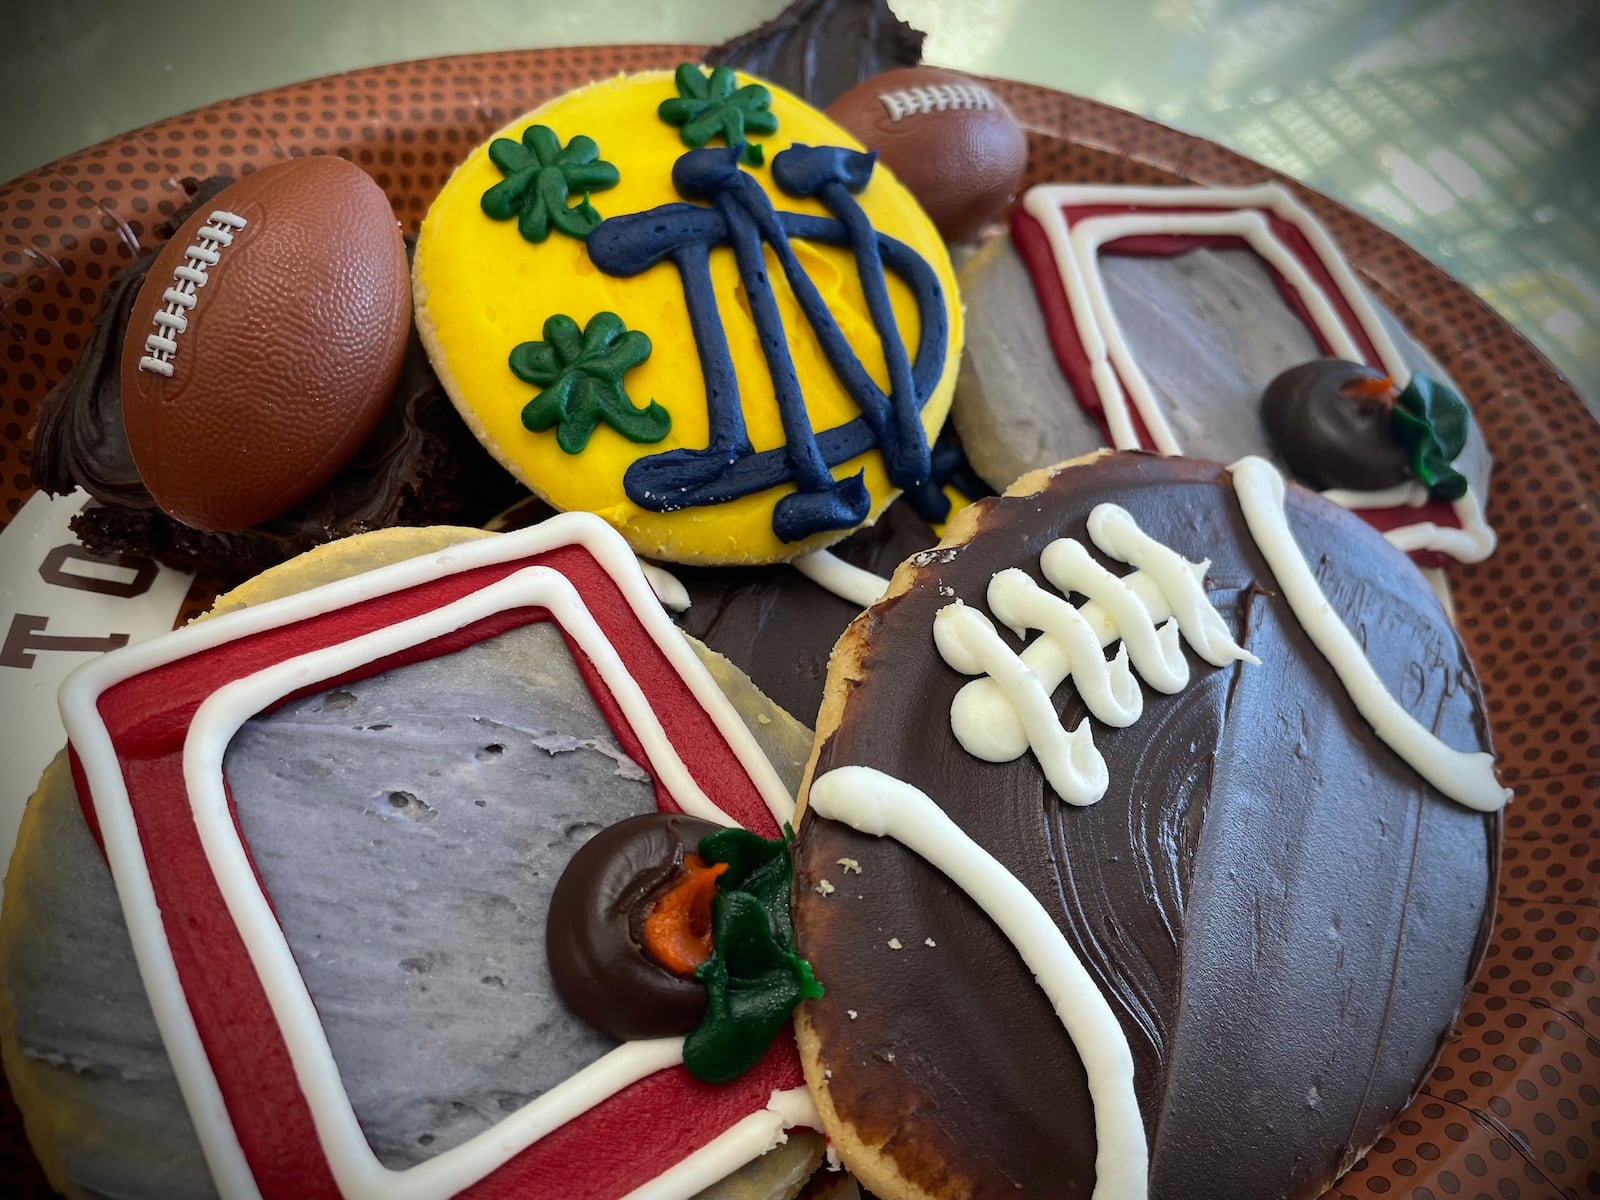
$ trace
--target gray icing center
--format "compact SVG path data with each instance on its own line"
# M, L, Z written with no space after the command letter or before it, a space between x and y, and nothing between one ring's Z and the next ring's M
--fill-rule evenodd
M605 1054L614 1044L568 1013L552 989L545 951L545 927L552 888L575 850L599 828L656 807L651 779L618 746L554 625L539 624L296 702L246 723L229 747L224 763L241 830L319 1013L359 1122L378 1158L393 1170L411 1166L469 1139Z

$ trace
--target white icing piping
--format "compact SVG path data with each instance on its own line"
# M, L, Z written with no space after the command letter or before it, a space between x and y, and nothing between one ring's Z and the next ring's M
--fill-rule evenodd
M184 250L184 260L173 272L175 283L163 293L164 307L153 314L152 321L157 329L145 339L145 354L138 363L138 370L171 378L174 372L171 362L177 348L176 337L187 329L189 312L197 303L197 292L207 281L206 269L218 263L220 256L218 248L232 245L233 231L245 228L248 221L232 212L217 210L210 214L207 224L197 230L195 243Z
M1128 1040L1105 998L1039 900L980 845L967 836L932 799L915 787L867 766L843 766L813 781L807 802L820 815L874 836L890 837L940 871L988 914L1044 990L1084 1066L1094 1110L1097 1148L1094 1200L1143 1200L1148 1191L1149 1160L1144 1127L1134 1089L1134 1067Z
M1059 797L1073 805L1093 804L1103 796L1109 784L1108 768L1095 745L1087 717L1070 733L1058 722L1050 696L1018 657L1003 642L987 617L958 601L939 610L933 628L935 644L946 664L965 674L984 674L1003 695L1009 716L1018 723L1028 746L1032 749L1050 785ZM954 730L964 749L976 757L995 762L979 746L969 745L960 728Z
M767 1108L744 1117L716 1139L685 1157L658 1176L626 1195L622 1200L680 1200L695 1194L729 1175L735 1170L787 1140L786 1130L797 1127L822 1130L822 1123L806 1086L785 1091L772 1091Z
M853 566L824 549L792 559L793 567L814 583L833 594L864 609L880 600L890 584L888 580L872 572Z
M1367 295L1330 236L1312 214L1275 183L1236 189L1070 185L1037 185L1024 196L1023 207L1045 232L1115 448L1136 450L1141 445L1128 412L1129 394L1161 454L1183 452L1124 336L1107 297L1099 267L1099 246L1130 234L1230 234L1240 236L1279 272L1305 303L1315 327L1337 355L1358 362L1365 361L1345 323L1295 254L1275 236L1263 213L1270 212L1298 229L1348 305L1391 379L1402 389L1412 375ZM1492 553L1497 540L1471 490L1452 506L1461 528L1448 530L1427 521L1386 532L1385 536L1402 551L1433 550L1466 562L1482 561ZM1197 207L1225 210L1217 215L1165 212L1118 214L1078 219L1069 229L1064 206L1121 205L1162 209ZM1338 489L1323 494L1345 508L1374 509L1394 506L1396 489L1367 492ZM1417 491L1406 491L1403 503L1414 504Z
M1298 258L1274 236L1266 217L1259 211L1242 211L1217 214L1139 214L1098 217L1075 222L1070 233L1072 254L1081 273L1093 318L1104 333L1106 352L1116 369L1096 369L1094 376L1106 411L1126 409L1125 387L1161 454L1181 454L1181 446L1168 424L1145 375L1141 371L1112 308L1098 266L1099 247L1106 242L1141 233L1164 233L1178 236L1228 234L1242 237L1250 247L1284 277L1306 306L1316 329L1325 337L1336 356L1359 362L1364 357L1332 306ZM1131 436L1133 430L1124 411L1121 420Z
M66 679L58 701L71 743L87 776L94 811L142 982L210 1174L222 1200L262 1200L230 1118L214 1071L207 1057L184 992L161 917L137 825L112 742L94 707L101 691L138 672L111 672L106 680L94 679L89 672L107 660L131 655L136 651L171 639L169 634L91 662Z
M892 122L897 123L908 116L947 111L991 109L995 106L994 98L986 88L976 84L951 83L919 86L882 93L878 97Z
M974 755L990 762L1012 761L1028 751L1027 739L1016 716L1007 712L1010 703L994 681L982 677L962 686L952 705L952 725L963 745ZM1071 648L1047 629L1021 652L1020 659L1047 692L1054 692L1073 670ZM1173 613L1155 580L1139 571L1120 579L1142 603L1152 622L1165 624ZM1077 608L1102 649L1120 639L1115 619L1099 603L1091 601ZM1198 578L1203 578L1203 564L1191 564Z
M1093 716L1116 728L1131 725L1142 712L1142 696L1128 663L1156 690L1172 695L1186 686L1190 673L1179 642L1179 632L1204 660L1220 667L1236 661L1260 661L1236 643L1200 585L1209 562L1191 563L1143 532L1125 508L1103 503L1090 512L1089 536L1104 553L1137 569L1124 580L1098 565L1079 541L1058 538L1041 552L1041 572L1064 595L1083 594L1089 601L1079 609L1047 593L1019 568L1000 571L987 589L990 609L1020 637L1030 627L1043 632L1021 655L1012 652L983 615L958 602L937 612L933 630L936 647L947 664L961 673L987 676L962 687L951 704L951 726L960 745L975 757L992 762L1012 761L1031 748L1056 795L1075 806L1094 803L1104 795L1110 781L1087 718L1068 734L1058 722L1050 696L1070 675ZM1101 649L1119 639L1124 643L1108 665Z
M1385 688L1359 643L1329 604L1295 540L1284 510L1285 489L1282 477L1268 461L1252 455L1229 467L1247 526L1302 628L1327 660L1357 708L1376 734L1435 788L1467 807L1485 812L1499 811L1513 795L1495 778L1493 756L1482 752L1463 752L1447 746L1412 717Z
M237 1138L183 990L155 896L120 764L98 709L99 697L107 690L142 673L224 643L341 609L356 602L411 588L450 574L528 557L571 544L583 545L614 581L637 618L710 715L780 824L793 819L793 801L740 718L656 600L632 552L612 528L591 514L570 513L517 532L469 542L257 606L240 609L92 660L68 678L59 696L63 721L82 765L143 982L214 1182L225 1200L259 1200L259 1191Z
M672 612L682 612L691 608L691 599L687 590L680 580L664 568L641 559L639 563L640 568L655 595L665 609Z

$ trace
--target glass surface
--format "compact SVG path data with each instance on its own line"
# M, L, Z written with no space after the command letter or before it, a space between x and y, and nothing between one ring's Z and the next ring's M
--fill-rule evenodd
M930 62L1047 85L1125 107L1234 148L1342 200L1409 242L1482 296L1546 353L1594 406L1600 395L1600 5L1588 0L1090 0L892 0L901 17L929 33L924 56ZM0 178L8 178L115 133L212 101L335 71L412 58L474 51L615 41L717 41L765 21L783 0L483 0L449 4L416 0L214 0L203 6L159 6L119 0L55 0L8 13L6 46L0 50L0 105L10 118L0 140Z

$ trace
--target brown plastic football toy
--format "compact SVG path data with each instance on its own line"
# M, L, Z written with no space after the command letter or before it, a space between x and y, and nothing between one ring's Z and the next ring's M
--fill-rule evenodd
M829 105L826 113L872 149L917 198L948 242L975 236L985 222L999 216L1016 193L1028 161L1026 135L1002 100L981 80L959 72L927 67L914 67L887 72L860 83Z
M410 330L409 270L401 233L385 194L361 168L334 156L313 156L278 163L238 180L183 224L157 258L133 306L121 367L122 405L130 450L144 483L165 513L206 531L240 529L279 514L324 484L353 456L372 431L392 393Z

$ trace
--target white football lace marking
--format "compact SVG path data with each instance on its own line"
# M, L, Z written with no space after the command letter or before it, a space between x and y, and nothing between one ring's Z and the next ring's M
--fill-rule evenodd
M140 359L138 369L170 378L173 374L172 358L177 348L176 337L187 329L187 312L197 304L196 291L207 282L206 268L219 262L219 248L232 245L234 231L245 227L248 221L232 212L217 210L211 214L206 225L197 231L195 244L184 249L184 261L172 271L176 283L163 293L164 308L152 316L156 331L148 335L145 341L146 354Z
M880 94L879 99L893 122L898 122L908 116L940 111L991 109L995 107L994 96L985 88L975 84L939 84L909 88Z
M1117 577L1094 560L1080 542L1064 537L1043 548L1040 571L1063 596L1054 597L1018 568L994 574L986 594L992 613L1020 637L1031 628L1042 634L1019 655L1009 648L986 615L957 601L936 613L933 631L936 648L946 663L961 674L982 676L960 689L951 706L951 728L962 748L988 762L1011 762L1031 749L1053 791L1070 805L1097 803L1109 786L1109 777L1087 718L1070 731L1058 722L1051 694L1070 677L1091 714L1112 728L1128 727L1141 716L1143 699L1133 672L1160 693L1175 694L1188 684L1189 672L1179 636L1204 660L1220 668L1236 661L1258 663L1256 656L1237 644L1201 585L1210 560L1193 563L1142 531L1131 514L1115 504L1101 503L1091 513L1087 523L1090 540L1105 554L1134 568L1130 576ZM1101 649L1121 641L1115 659L1105 662ZM1084 595L1087 602L1075 608L1064 596Z

